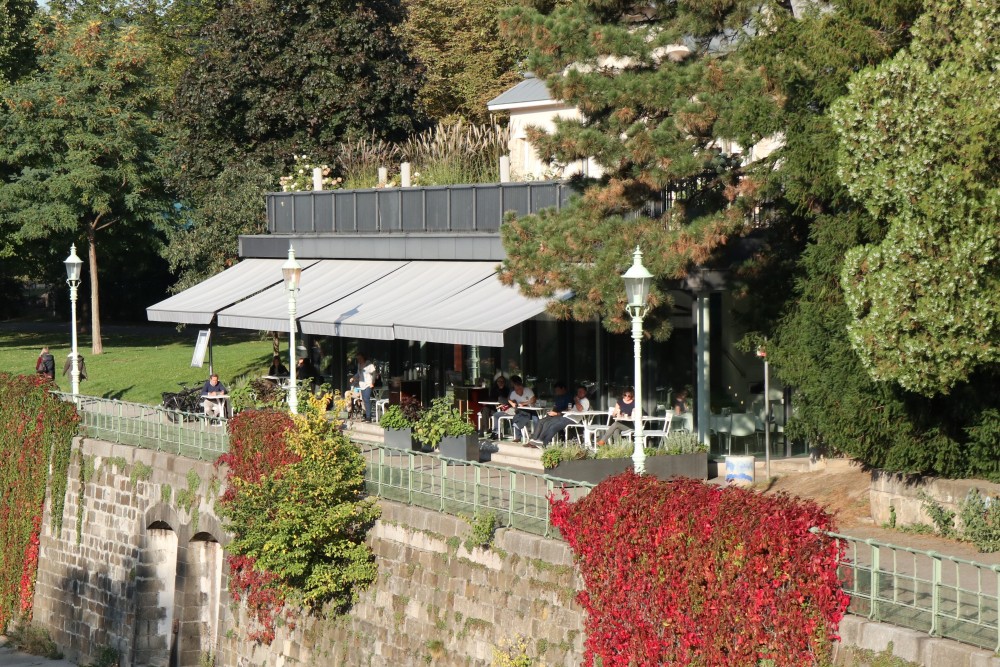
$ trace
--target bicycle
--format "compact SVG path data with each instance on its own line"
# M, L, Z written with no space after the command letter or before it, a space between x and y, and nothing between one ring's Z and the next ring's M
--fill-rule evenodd
M167 419L174 424L180 421L191 421L197 419L197 413L202 410L201 401L201 385L186 387L181 383L182 388L179 392L165 392L161 393L162 401L162 407L166 412Z

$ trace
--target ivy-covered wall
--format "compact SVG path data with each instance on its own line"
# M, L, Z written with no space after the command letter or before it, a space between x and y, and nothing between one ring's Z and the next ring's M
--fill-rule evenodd
M52 396L46 390L46 382L36 376L17 376L0 373L0 635L11 619L23 616L30 617L39 552L39 535L47 486L51 488L54 516L61 518L66 486L71 443L77 420L75 407ZM58 531L60 522L52 526Z

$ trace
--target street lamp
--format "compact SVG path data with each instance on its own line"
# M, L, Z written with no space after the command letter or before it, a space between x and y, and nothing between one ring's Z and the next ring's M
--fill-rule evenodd
M642 413L641 341L643 333L643 319L648 311L647 299L653 276L642 264L640 247L636 246L633 264L623 276L628 301L626 306L632 321L632 335L634 343L634 376L635 380L633 416L634 424L633 440L634 444L632 460L635 472L640 475L644 473L645 458Z
M301 278L302 268L295 259L294 250L290 244L288 252L288 259L282 266L282 274L288 294L289 328L290 341L289 346L290 361L289 378L290 385L288 395L289 410L293 414L297 414L297 393L295 336L296 324L295 320L296 310L296 293L299 288Z
M67 276L67 282L70 287L71 313L71 338L72 344L71 381L73 399L76 403L79 392L80 373L77 340L77 318L76 314L77 292L81 274L83 261L76 255L75 244L72 244L70 254L64 262Z
M771 439L770 435L772 418L770 406L770 392L769 365L766 348L766 339L765 344L758 347L756 353L757 357L763 359L764 371L764 420L765 442L765 470L766 478L770 481L770 453Z

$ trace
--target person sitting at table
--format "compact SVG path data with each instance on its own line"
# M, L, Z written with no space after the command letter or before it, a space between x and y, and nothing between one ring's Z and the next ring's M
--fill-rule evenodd
M624 391L622 398L618 400L611 410L610 415L615 421L609 426L602 439L598 440L597 445L602 446L611 441L613 437L620 439L621 432L633 428L632 414L634 406L634 390L630 388Z
M278 355L274 355L270 366L267 375L273 377L289 377L289 370L284 365Z
M499 407L507 404L510 392L510 388L507 385L507 380L502 374L494 380L489 389L487 401L497 402L497 406L489 405L481 405L481 423L487 425L486 430L491 430L496 431L498 427L495 421L505 412L498 409ZM488 428L492 424L492 429Z
M688 411L687 400L688 394L688 390L685 388L678 391L673 400L673 408L674 414L680 415Z
M512 421L514 429L514 442L520 442L521 431L530 424L534 426L540 419L535 411L524 409L535 405L537 398L532 390L524 386L522 378L518 374L510 378L513 387L508 399L508 404L516 411Z
M206 415L210 417L215 417L221 419L225 417L226 411L226 398L216 398L214 400L208 397L224 397L227 392L225 386L221 383L217 374L213 373L203 386L201 394L204 399L203 406Z
M572 417L573 413L582 413L590 410L590 404L587 395L587 389L582 385L578 386L571 402L569 400L559 401L559 386L563 387L563 394L568 400L569 396L565 391L565 385L557 382L553 409L549 411L548 416L541 420L539 427L529 444L545 447L549 445L553 439L569 425L580 422Z

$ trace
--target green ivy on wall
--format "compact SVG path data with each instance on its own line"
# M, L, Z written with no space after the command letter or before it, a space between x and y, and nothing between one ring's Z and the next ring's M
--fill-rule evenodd
M30 616L37 567L39 535L47 486L51 488L53 531L57 534L61 529L72 441L78 422L75 406L49 394L46 381L36 376L17 376L0 373L0 628L4 628L14 616Z

